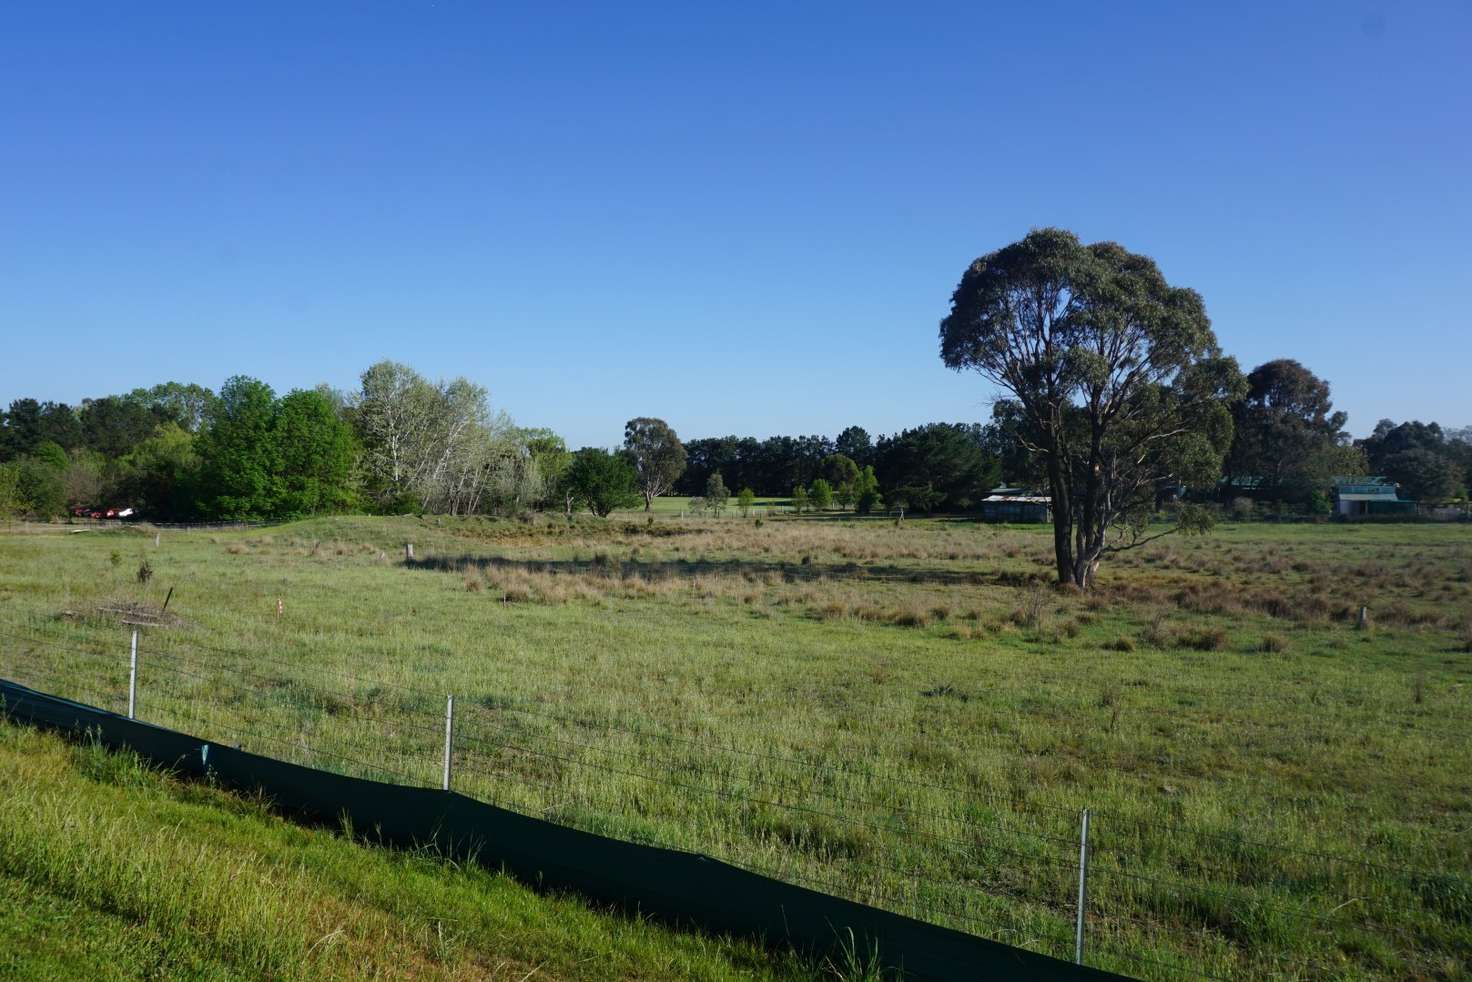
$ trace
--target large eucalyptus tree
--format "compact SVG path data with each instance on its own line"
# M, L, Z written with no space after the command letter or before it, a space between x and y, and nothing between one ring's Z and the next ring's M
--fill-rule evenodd
M1019 438L1040 460L1052 500L1057 580L1088 589L1103 557L1176 530L1202 530L1209 520L1201 509L1183 508L1173 528L1151 532L1146 526L1162 493L1181 485L1215 482L1232 438L1231 403L1241 397L1245 384L1234 359L1222 357L1199 293L1168 284L1153 260L1110 242L1083 245L1072 232L1048 227L976 260L965 270L940 329L941 356L948 368L979 371L1020 405Z
M625 429L624 451L636 473L639 492L645 501L646 511L651 510L653 499L668 492L686 468L687 452L673 429L663 419L640 417L627 421Z

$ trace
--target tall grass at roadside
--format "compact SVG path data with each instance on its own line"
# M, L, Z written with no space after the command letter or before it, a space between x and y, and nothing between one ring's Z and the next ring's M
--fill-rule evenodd
M328 830L302 829L272 816L262 804L194 784L180 784L142 765L131 755L64 743L56 737L0 721L0 897L8 901L0 929L0 974L39 978L112 977L257 977L301 979L380 976L437 979L607 978L808 979L832 974L780 951L707 936L682 934L632 918L588 910L574 899L539 896L504 877L477 868L449 865L430 854L375 849Z

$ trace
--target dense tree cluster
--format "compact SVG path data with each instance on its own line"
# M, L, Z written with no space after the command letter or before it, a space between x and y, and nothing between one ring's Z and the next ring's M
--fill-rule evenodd
M1103 555L1146 541L1145 523L1164 501L1254 500L1323 514L1334 478L1383 474L1408 498L1433 504L1465 498L1472 483L1472 426L1445 430L1435 423L1381 421L1363 441L1349 439L1345 412L1334 410L1329 384L1296 360L1270 360L1244 376L1219 349L1199 294L1167 283L1153 261L1108 242L1087 245L1065 230L1043 229L973 262L963 273L940 331L942 361L952 369L979 371L1002 390L987 424L932 422L876 438L859 425L829 436L714 437L684 441L664 419L640 416L626 422L622 447L572 450L549 430L524 428L491 407L486 389L464 378L433 382L406 365L386 360L368 367L350 393L323 387L278 395L264 382L241 375L228 379L217 394L199 385L170 382L70 405L19 397L0 416L0 515L56 516L115 504L163 520L275 518L348 511L516 514L531 509L606 515L671 493L689 497L691 511L721 514L731 503L748 515L759 496L783 498L797 511L969 512L1000 483L1043 491L1052 501L1059 578L1087 588ZM1177 509L1179 530L1202 528L1210 516L1187 506Z
M1001 478L997 458L984 447L986 429L979 424L930 423L874 440L861 426L848 427L835 440L824 436L775 436L765 440L736 436L691 440L685 446L689 462L675 489L679 494L700 495L712 475L719 473L728 486L750 488L758 495L788 497L800 486L811 502L814 481L825 481L834 505L871 512L883 499L920 511L966 511Z
M111 505L126 505L159 520L274 518L353 510L446 512L511 511L564 504L562 483L570 459L561 440L547 431L518 429L504 414L491 413L484 389L464 379L432 384L406 366L384 361L364 371L358 391L297 390L278 397L266 383L239 375L228 380L217 395L200 386L171 383L83 402L80 408L20 398L11 403L0 425L0 513L47 516Z
M1248 375L1245 395L1231 406L1234 426L1233 445L1224 463L1223 497L1244 496L1311 506L1316 510L1328 509L1324 490L1335 477L1364 474L1368 465L1345 433L1346 413L1333 410L1329 385L1295 360L1279 359L1260 365Z
M701 495L712 473L720 473L728 487L751 487L758 495L769 496L787 495L795 485L807 485L818 476L823 461L837 450L835 442L824 436L775 436L764 440L733 436L692 440L685 443L686 466L675 486L675 493L683 495Z
M17 398L0 417L0 515L28 513L43 516L109 504L128 505L156 519L192 520L280 517L347 511L511 514L531 509L604 514L670 493L691 496L691 510L722 514L732 500L747 514L758 496L790 499L799 510L967 512L998 483L1047 489L1045 458L1028 439L1024 409L1015 398L997 401L988 424L930 423L875 438L858 425L827 436L725 437L682 441L665 421L646 416L628 421L622 448L572 451L552 431L523 428L490 407L485 389L465 379L432 383L407 366L385 360L364 371L357 391L297 390L278 397L264 382L240 376L227 381L218 395L201 386L172 382L71 406ZM1434 423L1382 421L1370 437L1352 443L1330 399L1329 385L1297 362L1278 359L1250 372L1243 395L1229 406L1235 432L1218 487L1202 486L1199 493L1227 500L1244 497L1325 511L1333 477L1380 473L1396 481L1406 497L1433 502L1461 497L1472 482L1472 427L1444 430Z
M1414 421L1397 424L1388 419L1381 419L1369 437L1355 444L1368 462L1370 469L1397 482L1405 495L1417 500L1436 502L1463 497L1472 485L1472 426L1445 432L1439 424Z

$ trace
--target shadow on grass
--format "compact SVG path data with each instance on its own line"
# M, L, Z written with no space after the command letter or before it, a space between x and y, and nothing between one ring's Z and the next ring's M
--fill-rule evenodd
M428 557L403 561L403 565L411 569L461 573L471 570L517 571L531 574L601 576L613 579L637 579L654 583L708 576L735 577L750 580L778 577L786 582L808 582L820 579L922 584L1016 586L1052 582L1049 571L1024 572L1015 570L972 571L884 564L796 562L747 559L664 560L656 561L626 560L597 556L592 559L530 560L466 554L458 556Z

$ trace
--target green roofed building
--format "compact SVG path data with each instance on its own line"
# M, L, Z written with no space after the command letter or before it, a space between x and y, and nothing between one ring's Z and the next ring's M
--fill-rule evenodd
M981 516L984 521L1012 523L1047 523L1051 521L1051 500L1048 496L1026 489L1001 486L993 489L980 503Z
M1387 478L1380 476L1359 476L1355 477L1339 477L1334 479L1335 516L1342 518L1355 518L1380 515L1415 514L1416 502L1399 499L1397 485Z

